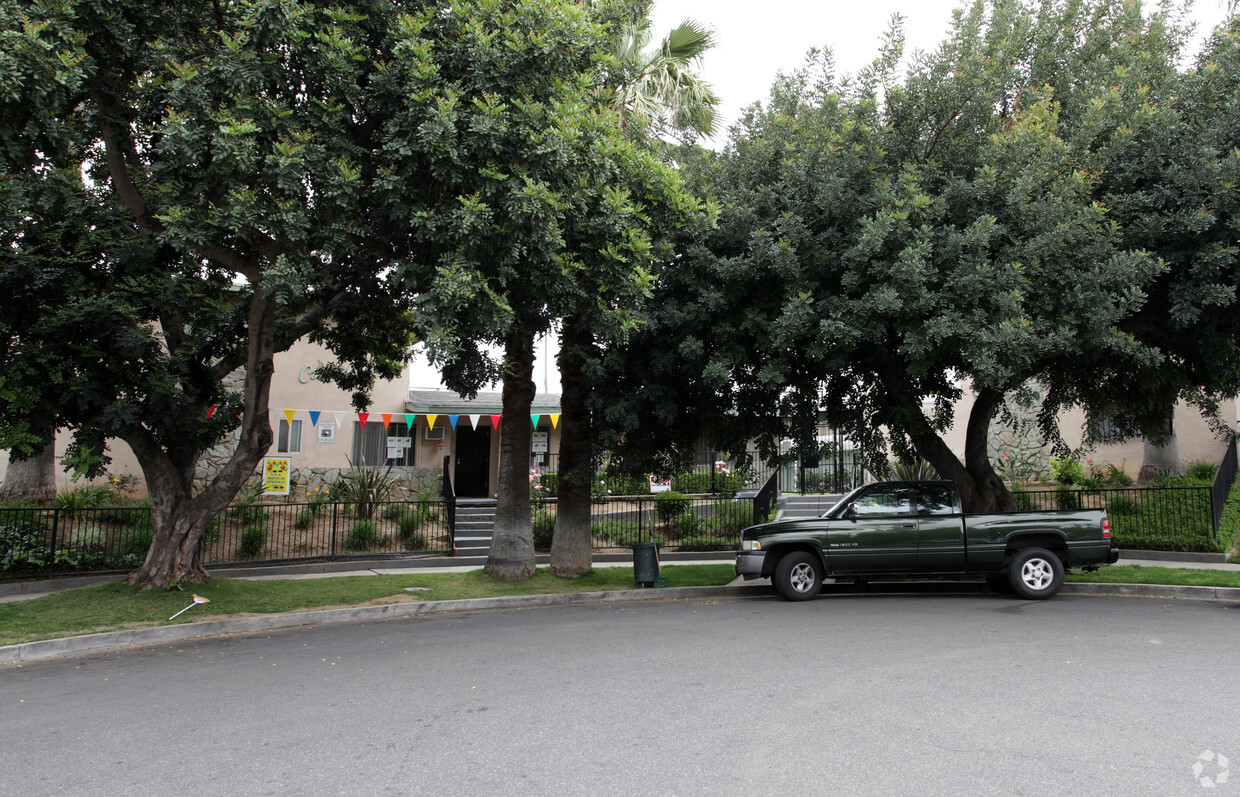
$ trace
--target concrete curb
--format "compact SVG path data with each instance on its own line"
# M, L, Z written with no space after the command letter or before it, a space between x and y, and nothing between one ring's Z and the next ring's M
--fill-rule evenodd
M713 587L685 587L581 593L547 594L389 604L374 606L309 611L180 624L47 640L0 647L0 664L9 664L61 655L232 634L336 623L389 619L443 613L658 600L678 600L767 594L768 589L762 586L724 586Z
M24 662L65 655L215 636L337 623L381 620L444 613L663 600L686 600L712 598L766 597L772 594L768 583L751 585L727 585L711 587L689 587L532 595L421 602L298 612L189 623L63 638L0 647L0 665ZM1111 596L1240 601L1240 588L1099 583L1067 583L1060 594L1095 596ZM874 584L861 592L880 593L885 591L880 584Z

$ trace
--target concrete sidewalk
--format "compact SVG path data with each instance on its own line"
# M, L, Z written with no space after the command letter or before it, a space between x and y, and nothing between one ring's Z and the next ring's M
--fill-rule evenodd
M633 601L760 597L772 595L768 579L746 582L739 578L723 586L618 590L603 592L529 595L460 600L415 602L286 613L161 626L72 637L0 647L0 665L56 656L202 637L332 623L366 621L462 611L596 604ZM1180 599L1240 601L1240 588L1115 584L1073 584L1064 584L1061 594L1128 596ZM228 577L252 580L299 579L471 571L480 566L439 564L407 567L360 567L346 570L312 571L229 575ZM940 592L983 592L987 587L979 582L914 582L906 583L880 583L857 587L850 584L829 584L823 594ZM1240 571L1240 565L1221 562L1130 558L1110 567L1143 566ZM717 556L709 559L665 559L662 564L720 564L731 560ZM628 567L632 562L617 559L595 562L596 567ZM48 592L18 594L0 597L0 601L40 597Z

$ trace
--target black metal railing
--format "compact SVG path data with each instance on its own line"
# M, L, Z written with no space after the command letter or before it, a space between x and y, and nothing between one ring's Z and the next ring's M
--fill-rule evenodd
M456 535L456 496L450 469L451 457L446 455L443 460L442 485L442 494L444 502L449 541L449 549L454 556L456 549L455 543Z
M229 506L202 535L201 548L204 562L207 566L252 562L277 563L361 557L452 554L453 548L450 501L413 500L397 502L348 503L320 501L301 503L256 503ZM121 572L141 566L152 541L153 523L149 506L65 510L28 508L0 509L0 578L60 575L89 572Z
M1028 490L1018 489L1015 493L1019 510L1086 509L1106 509L1110 518L1113 543L1121 548L1207 552L1218 551L1216 527L1214 527L1210 487L1169 487L1153 486L1089 490L1066 486L1050 490Z
M596 502L592 509L591 527L595 549L628 548L638 542L655 542L662 548L690 551L735 550L739 547L740 532L755 522L754 497L685 496L664 494L648 496L613 496Z
M1210 488L1211 495L1212 517L1215 539L1217 537L1225 505L1231 490L1236 481L1237 471L1237 449L1240 444L1234 436L1226 448Z
M764 484L753 498L753 521L754 525L766 522L770 516L778 500L779 492L779 481L777 472L772 472Z

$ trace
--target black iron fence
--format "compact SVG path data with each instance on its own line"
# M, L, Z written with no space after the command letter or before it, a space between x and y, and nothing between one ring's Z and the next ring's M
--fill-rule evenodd
M779 492L799 494L833 494L846 493L864 482L864 470L859 464L836 457L824 457L779 464L765 463L756 451L748 452L748 465L740 465L735 458L720 452L707 450L695 452L693 466L687 470L671 474L654 474L652 488L652 475L632 475L605 468L595 476L595 497L610 495L648 495L658 487L688 494L713 494L732 495L755 492L777 475ZM559 457L556 453L532 455L530 470L545 495L554 496L557 490Z
M609 497L593 504L591 530L596 550L628 548L639 542L654 542L664 549L696 551L736 550L739 545L740 531L755 523L755 503L753 497L688 496L679 494L665 493L646 497L638 496ZM544 501L535 509L536 525L542 517L546 523L554 524L554 501Z
M1088 509L1106 509L1111 523L1113 544L1121 548L1199 552L1217 552L1219 547L1210 487L1148 487L1089 489L1068 487L1046 490L1016 490L1016 496L1019 510Z
M1212 518L1215 535L1217 535L1227 499L1236 480L1237 474L1237 450L1240 446L1240 442L1233 438L1227 447L1211 485Z
M200 545L205 566L254 562L272 563L365 557L451 554L453 548L450 503L440 500L352 504L328 502L231 505L205 532ZM153 521L149 507L74 509L0 508L0 577L49 576L86 572L121 572L138 567L144 560L153 536Z

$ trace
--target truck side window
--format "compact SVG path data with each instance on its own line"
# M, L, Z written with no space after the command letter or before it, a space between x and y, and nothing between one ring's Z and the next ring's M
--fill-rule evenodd
M853 500L851 505L857 518L904 515L909 515L911 508L912 490L907 487L885 487L866 493Z
M918 507L918 514L922 516L953 515L954 509L952 491L950 485L932 484L921 485Z

